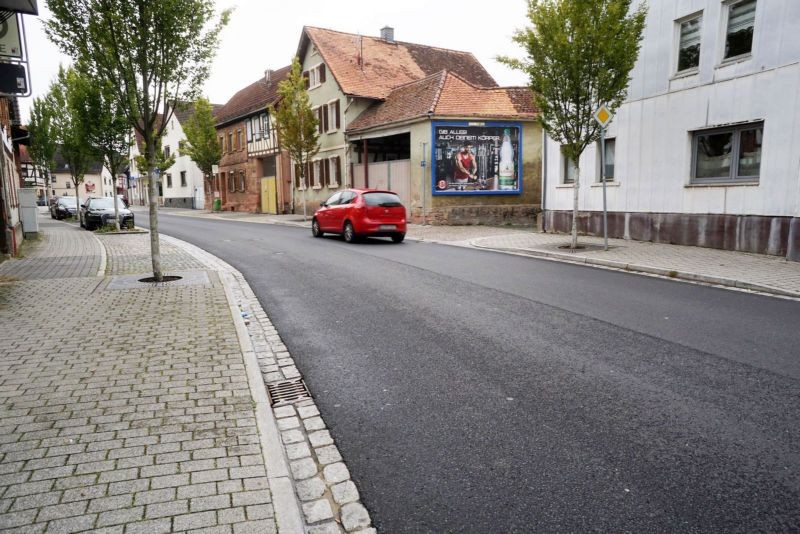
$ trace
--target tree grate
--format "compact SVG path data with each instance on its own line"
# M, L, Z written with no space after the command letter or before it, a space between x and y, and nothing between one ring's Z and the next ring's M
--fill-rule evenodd
M307 399L311 398L310 392L302 379L287 380L271 384L267 384L267 388L272 407L276 406L293 403L299 400Z

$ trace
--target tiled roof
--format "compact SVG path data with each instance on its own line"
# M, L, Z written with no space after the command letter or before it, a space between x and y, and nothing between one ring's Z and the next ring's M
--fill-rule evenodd
M534 119L537 115L530 89L523 87L478 87L468 82L450 71L442 71L429 77L399 87L392 91L383 102L377 102L356 118L348 127L348 132L367 129L422 117L429 114L433 117L464 117L508 119Z
M378 99L384 99L398 86L424 78L445 69L450 70L477 86L496 87L497 83L471 53L396 41L389 41L379 38L352 34L314 27L304 27L297 56L302 57L309 43L314 45L344 93L348 95Z
M57 150L54 156L54 163L53 172L60 173L69 173L69 168L66 163L60 150ZM102 161L94 161L89 164L86 174L101 174L103 166Z
M272 72L271 81L268 87L263 77L234 94L228 102L215 114L219 126L247 116L255 112L265 110L268 105L273 104L278 100L278 84L285 79L290 71L290 65Z

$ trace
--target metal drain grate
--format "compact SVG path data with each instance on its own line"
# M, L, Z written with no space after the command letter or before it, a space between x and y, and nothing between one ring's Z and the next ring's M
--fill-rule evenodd
M288 380L271 384L267 384L268 393L271 401L271 406L275 406L292 403L299 400L311 398L310 392L302 379Z

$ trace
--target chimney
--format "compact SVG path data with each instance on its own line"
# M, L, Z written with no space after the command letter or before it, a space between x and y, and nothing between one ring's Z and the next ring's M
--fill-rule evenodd
M271 86L271 78L273 71L272 69L266 69L264 72L264 79L267 86Z
M387 26L385 26L380 30L382 39L388 42L394 42L394 28Z

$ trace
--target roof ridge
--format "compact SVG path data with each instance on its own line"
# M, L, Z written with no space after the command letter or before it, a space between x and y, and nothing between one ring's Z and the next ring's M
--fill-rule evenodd
M441 77L440 81L433 99L432 105L429 109L428 113L434 113L439 101L444 88L445 83L448 77L451 73L446 69L440 71Z
M439 50L469 55L479 63L477 59L472 52L451 48L428 45L424 44L398 40L388 41L378 36L366 35L327 28L315 26L305 26L305 28L312 29L322 30L349 36L366 38L388 43L410 45Z

